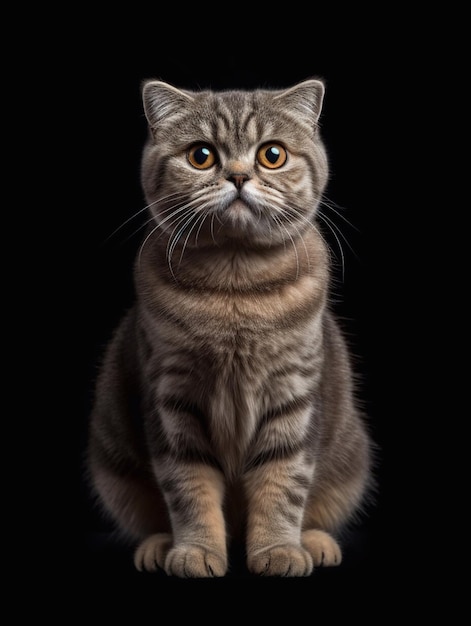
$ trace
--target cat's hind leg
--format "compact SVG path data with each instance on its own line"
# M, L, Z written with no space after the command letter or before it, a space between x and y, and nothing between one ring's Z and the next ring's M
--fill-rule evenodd
M137 570L141 571L154 572L160 569L165 571L165 563L168 552L172 549L173 542L167 510L161 493L154 483L141 477L120 476L107 469L101 468L96 468L93 474L95 489L100 495L106 511L110 514L122 532L139 541L134 553L134 564Z
M134 553L134 566L140 571L154 572L160 569L164 570L166 557L172 546L173 540L171 533L157 533L149 536L140 543Z
M322 530L316 529L305 530L302 534L302 546L308 551L312 558L314 567L321 566L336 566L340 564L342 560L342 554L340 546L334 538L328 533Z

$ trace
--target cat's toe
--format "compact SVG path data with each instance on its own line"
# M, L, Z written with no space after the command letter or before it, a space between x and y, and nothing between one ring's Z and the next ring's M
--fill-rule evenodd
M302 537L302 544L311 555L313 560L314 566L336 566L340 564L342 560L342 554L340 546L332 536L322 530L312 529L303 532Z
M165 558L172 545L172 538L171 534L159 533L150 536L140 543L134 554L134 566L140 571L144 571L153 572L160 568L164 569Z
M265 576L301 577L308 576L313 572L313 563L311 555L305 549L300 546L288 544L273 547L254 554L248 555L247 564L249 569L252 573Z
M165 569L168 575L184 578L197 578L220 577L225 576L227 569L227 558L224 554L213 552L202 546L191 544L183 544L173 547L167 556L165 564Z

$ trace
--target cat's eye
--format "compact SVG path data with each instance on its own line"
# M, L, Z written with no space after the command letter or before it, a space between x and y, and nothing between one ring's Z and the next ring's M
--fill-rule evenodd
M216 154L213 148L206 144L196 144L191 147L187 153L187 157L190 164L194 167L201 170L208 169L216 162Z
M267 143L260 147L257 153L257 159L260 164L267 168L272 169L280 168L287 161L287 153L285 149L281 144L275 143Z

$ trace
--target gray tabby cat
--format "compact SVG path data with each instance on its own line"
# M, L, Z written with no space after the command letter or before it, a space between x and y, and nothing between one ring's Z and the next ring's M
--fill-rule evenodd
M124 317L108 346L98 379L90 425L87 464L92 488L102 506L126 536L136 542L134 560L137 570L162 571L176 577L222 577L230 571L230 544L237 539L244 542L248 573L269 576L309 576L315 567L341 563L341 531L362 509L373 487L372 442L363 416L357 408L350 358L342 332L329 307L329 251L315 221L328 179L328 162L318 125L324 94L323 81L311 79L284 90L183 91L158 80L145 81L142 92L149 133L142 160L142 184L149 211L148 229L138 252L135 267L136 303Z

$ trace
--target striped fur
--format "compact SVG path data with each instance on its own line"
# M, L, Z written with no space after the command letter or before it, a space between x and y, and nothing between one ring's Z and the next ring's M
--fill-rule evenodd
M315 222L328 177L328 162L318 125L324 92L323 82L309 79L287 90L187 92L155 80L143 84L143 103L150 133L142 155L142 182L150 218L135 264L136 303L125 315L108 346L99 375L90 426L87 462L92 488L100 504L122 532L136 541L135 566L142 571L166 570L167 574L182 577L225 576L231 540L244 541L248 572L272 576L308 576L317 565L335 565L341 562L340 531L360 511L372 485L372 443L356 403L350 359L343 335L328 306L329 253Z

